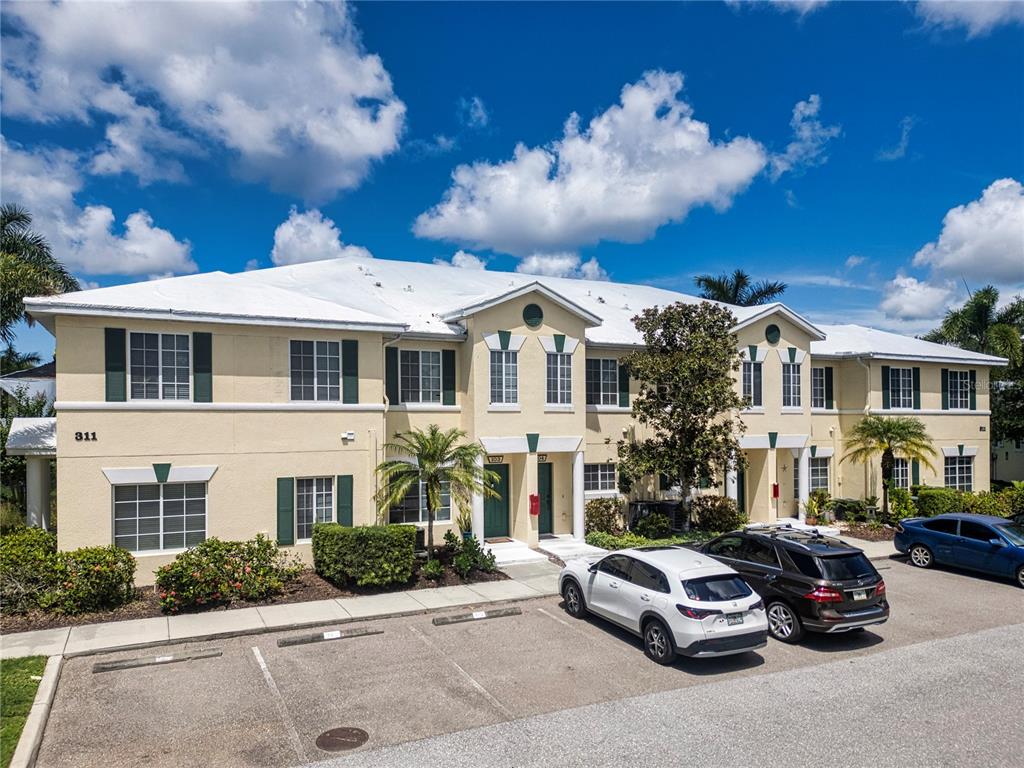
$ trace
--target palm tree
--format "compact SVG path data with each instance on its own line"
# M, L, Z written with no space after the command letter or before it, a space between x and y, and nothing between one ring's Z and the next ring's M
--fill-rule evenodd
M16 350L12 345L8 344L0 355L0 375L4 375L15 372L25 370L39 366L41 362L41 357L36 353L31 352L23 353Z
M48 295L80 290L79 283L52 253L50 246L44 237L31 229L32 218L26 209L14 204L5 204L0 207L0 274L3 283L0 299L0 340L9 344L14 339L14 327L19 320L24 319L31 323L31 319L25 314L24 301L25 296Z
M763 280L754 284L746 272L737 268L731 276L724 273L718 276L708 274L696 276L693 281L701 290L700 297L737 306L752 306L764 304L772 301L785 292L787 285L781 282Z
M1024 364L1024 350L1022 346L1021 337L1024 332L1024 297L1017 296L1005 307L998 309L999 293L995 287L987 286L971 294L962 307L947 311L940 327L923 336L925 340L953 345L973 351L1008 358L1011 368L1017 368Z
M500 497L493 487L500 479L495 472L484 469L482 461L486 452L481 444L463 442L467 434L459 429L442 430L432 423L426 430L416 429L396 434L394 440L384 445L385 453L392 456L378 465L376 471L381 482L376 498L378 509L383 517L392 506L397 504L414 488L421 484L425 488L428 512L427 543L428 562L433 556L433 526L436 515L442 504L442 496L448 493L453 507L464 513L470 510L473 495L478 494L495 498Z
M841 461L849 459L866 464L874 459L877 454L881 454L881 461L883 485L883 514L888 515L888 493L894 469L895 457L904 458L910 461L917 461L932 469L930 458L937 455L923 423L916 417L895 417L865 416L855 427L847 440L848 450Z

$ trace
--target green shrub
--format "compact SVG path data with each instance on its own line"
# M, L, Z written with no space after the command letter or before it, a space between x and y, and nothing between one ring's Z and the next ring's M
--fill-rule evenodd
M902 488L892 488L889 493L889 517L891 521L898 521L915 515L915 508L909 491Z
M0 605L4 613L20 613L40 607L44 604L56 581L56 535L37 528L22 528L0 537Z
M383 586L408 582L412 578L415 553L416 527L411 525L394 525L347 527L334 523L314 525L312 541L314 568L320 576L338 585L353 584L360 586Z
M283 553L272 540L259 534L253 539L245 541L225 541L213 537L176 556L173 562L157 570L156 583L163 610L176 613L180 609L236 600L262 600L281 592L286 583L297 577L302 568L299 562Z
M26 527L24 516L14 504L5 500L0 502L0 535L4 535L16 532Z
M918 514L925 517L931 517L942 514L962 512L963 506L962 493L953 489L943 488L921 487L918 493L916 505Z
M137 560L126 550L112 546L82 548L57 554L56 578L54 588L47 597L45 607L58 613L69 614L106 610L131 602L135 596L134 578Z
M461 578L467 578L475 566L475 559L471 552L462 551L455 555L452 562L452 567Z
M812 508L820 518L827 518L829 511L829 506L831 499L830 495L826 489L818 489L810 492L808 504L805 506L809 514Z
M444 575L444 568L440 560L436 559L431 560L426 562L422 569L422 572L425 577L432 580L438 580Z
M492 552L484 550L476 536L470 536L462 541L452 560L452 567L462 578L466 578L475 569L488 573L492 573L497 570L495 556Z
M461 549L462 541L462 537L458 535L451 529L450 529L445 532L443 539L445 552L450 555L453 555Z
M1009 499L1011 517L1019 515L1024 515L1024 483L1014 483L1012 486L1002 491Z
M854 522L863 522L867 520L868 514L868 505L866 501L853 498L833 498L828 503L828 508L837 520L844 520Z
M671 534L671 522L668 516L662 513L653 513L638 520L633 527L633 533L644 538L653 539L660 539L669 537Z
M731 531L742 527L748 522L747 517L744 513L740 512L735 501L727 497L712 495L703 495L693 498L691 505L691 513L695 526L699 529L707 531Z
M1005 491L999 492L980 492L976 494L964 494L962 500L964 512L1008 518L1013 516L1013 504L1012 494Z
M718 534L700 531L692 531L667 538L655 539L646 538L632 533L627 533L617 536L600 532L592 532L585 537L588 545L610 550L655 546L667 546L691 544L705 541Z
M599 532L611 534L617 534L622 533L624 529L621 512L621 506L618 498L597 498L586 501L585 510L585 529L586 533Z

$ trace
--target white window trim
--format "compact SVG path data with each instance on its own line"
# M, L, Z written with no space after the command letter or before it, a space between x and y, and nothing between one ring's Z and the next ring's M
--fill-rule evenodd
M951 411L970 412L970 369L963 369L949 368L947 375L947 394L949 409ZM965 378L967 383L964 390L966 394L964 405L954 405L953 394L953 389L951 379L954 373L958 379Z
M143 403L164 402L189 403L193 402L194 396L193 365L194 341L192 333L166 332L147 330L134 330L128 329L125 336L127 397L127 402ZM155 334L158 338L158 363L157 367L158 373L157 391L159 396L155 398L137 398L132 396L131 351L131 334ZM189 398L163 398L163 392L162 335L187 336L189 340L189 349L188 376Z
M341 403L343 398L343 390L344 386L342 368L343 348L340 339L325 339L291 338L288 341L288 387L289 403ZM291 359L291 342L309 342L313 342L313 392L314 396L312 400L302 399L296 399L292 397L292 387L291 376L292 372ZM336 342L338 346L339 376L338 391L339 395L337 400L322 399L318 396L317 377L317 363L316 344L318 342Z
M490 351L511 351L516 352L520 351L527 338L525 335L511 335L507 349L502 349L500 341L500 337L498 333L483 334L484 343Z
M293 485L293 497L294 521L293 536L296 544L307 544L312 542L312 537L300 538L298 535L298 482L301 480L330 480L331 484L331 491L330 520L327 522L336 522L337 512L337 500L336 495L337 491L336 484L337 486L336 476L326 475L311 475L309 476L295 477L295 481ZM315 482L314 484L314 494L313 525L317 524L316 515Z
M783 406L780 410L781 413L788 414L800 414L804 412L803 406Z
M822 366L812 366L810 370L810 402L812 410L826 410L827 394L827 380L826 367ZM821 371L821 405L815 406L815 373Z
M520 405L519 398L519 369L518 350L509 349L505 350L499 349L490 349L488 353L488 392L489 410L519 410ZM494 374L491 356L495 351L504 354L510 353L515 355L515 364L516 368L515 383L516 400L491 401L494 387ZM506 393L506 377L504 373L508 363L503 360L502 365L502 389L503 397Z
M975 485L974 481L975 477L975 463L973 455L968 455L966 452L962 455L945 455L943 463L943 487L950 488L967 492L973 492ZM949 485L946 478L946 461L949 459L967 459L966 465L969 470L969 474L962 475L958 469L956 477L958 481L962 478L966 476L968 488L962 488L959 482L955 485Z
M209 539L210 499L208 481L190 480L174 480L168 479L166 483L158 483L154 474L153 479L139 482L122 482L115 485L160 485L159 501L160 505L160 527L159 536L162 545L164 534L163 491L162 486L169 484L202 483L207 487L204 498L204 540ZM176 555L187 551L189 547L161 548L142 550L124 550L136 558L152 556L161 556ZM112 482L110 494L110 541L112 546L116 546L116 506L114 486Z
M417 405L438 406L442 405L444 394L444 357L442 350L415 348L399 348L398 357L399 399L399 405ZM419 353L419 387L418 392L420 399L415 401L406 401L402 399L402 383L401 379L402 363L402 353ZM438 383L438 401L426 401L422 400L423 390L423 353L438 354L438 368L439 372Z
M569 413L574 412L575 408L574 404L570 403L562 404L546 403L544 409L545 412L560 413Z
M890 366L888 386L890 406L887 410L892 411L914 412L913 401L913 367L901 366ZM910 405L894 405L893 374L896 370L900 372L900 383L904 381L903 372L909 372L909 397ZM901 403L904 401L903 395L908 393L900 387Z
M799 412L803 412L803 389L802 385L803 369L800 362L789 363L788 358L782 363L781 392L782 412L786 413ZM786 367L794 367L798 370L795 378L796 384L796 404L785 405L787 384ZM794 379L791 375L790 380Z
M585 407L587 412L604 413L612 413L629 414L632 412L632 408L628 406L608 405L601 405L589 404Z
M618 496L618 473L616 463L608 462L588 462L584 464L583 475L584 494L596 494L608 496ZM588 466L595 467L611 467L612 473L611 484L612 482L612 488L603 487L586 489L586 469ZM601 480L599 472L599 484Z
M521 412L522 409L520 403L489 403L487 410L489 412L495 412L516 413Z
M601 357L586 358L584 365L584 394L585 400L587 395L586 387L587 383L586 375L588 362L595 361L599 363L598 370L599 378L598 383L599 397L603 401L605 397L603 373L603 365L606 361L614 363L613 389L610 394L612 402L608 403L587 403L587 409L595 408L597 410L604 408L614 407L619 408L618 403L619 391L618 387L619 369L619 362L617 358Z
M571 353L563 351L562 353L552 352L546 352L544 365L545 375L545 408L555 410L571 410L573 406L573 358ZM568 358L567 374L569 403L550 402L547 398L550 385L548 359L551 355L559 358L564 357ZM555 386L556 393L560 393L563 380L560 361L556 360L555 371L556 371Z
M757 360L745 360L741 362L740 373L740 390L741 398L746 398L745 390L745 369L748 364L750 367L750 404L744 409L753 412L763 411L764 407L764 370L763 361ZM755 391L754 382L755 380L754 371L760 368L760 392L759 392L761 403L756 405L754 404L755 398Z

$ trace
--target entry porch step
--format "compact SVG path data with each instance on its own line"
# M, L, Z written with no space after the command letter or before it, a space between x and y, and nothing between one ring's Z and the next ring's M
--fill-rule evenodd
M574 559L604 555L607 550L589 545L583 541L576 539L570 534L552 536L542 537L539 543L539 548L543 551L556 556L564 562Z
M546 555L530 548L524 541L514 540L495 542L484 542L483 548L493 553L496 561L496 565L500 568L505 565L543 561L547 561Z
M801 521L797 518L789 517L780 517L775 521L779 524L789 524L795 530L811 531L816 530L823 536L827 536L836 537L840 536L840 530L836 527L824 525L811 526Z

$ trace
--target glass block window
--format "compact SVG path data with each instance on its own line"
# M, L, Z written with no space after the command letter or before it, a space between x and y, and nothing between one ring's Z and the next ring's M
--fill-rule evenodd
M296 483L296 533L297 539L311 539L314 523L325 523L333 521L334 498L334 477L317 477L315 478L297 478Z
M517 351L501 350L491 350L490 355L490 402L500 404L518 404L518 355Z
M207 483L166 483L162 484L118 485L114 487L114 545L132 551L174 550L195 546L206 539Z
M546 366L547 372L546 400L547 404L572 404L572 375L571 364L572 358L571 354L553 353L548 353Z

